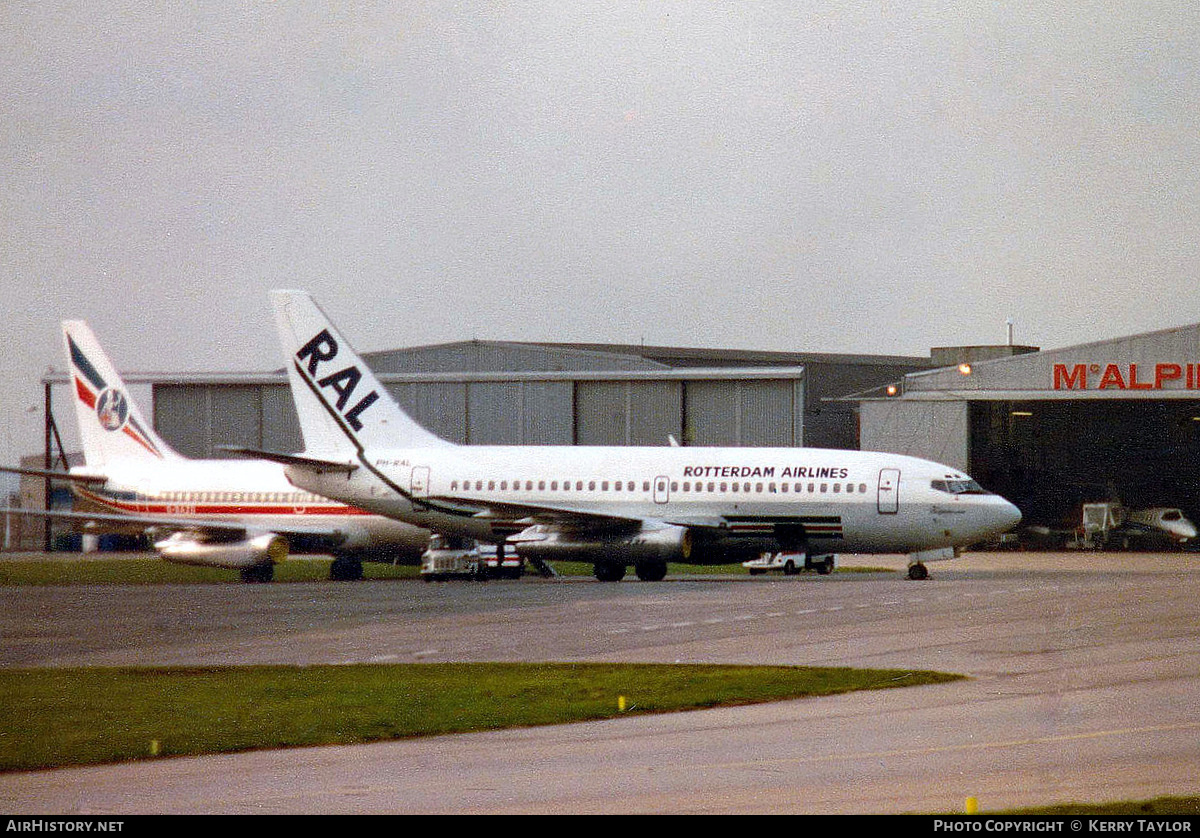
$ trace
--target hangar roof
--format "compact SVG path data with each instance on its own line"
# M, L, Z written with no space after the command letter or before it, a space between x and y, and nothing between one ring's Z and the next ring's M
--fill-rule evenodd
M777 366L795 367L815 364L874 365L925 368L931 364L928 358L915 357L672 347L617 344L576 344L471 340L467 341L365 353L365 357L376 372L493 371L538 371L664 369L687 367L703 368Z

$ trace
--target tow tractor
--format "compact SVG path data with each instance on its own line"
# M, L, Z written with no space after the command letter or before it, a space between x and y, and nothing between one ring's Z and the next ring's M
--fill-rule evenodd
M828 554L815 556L802 552L780 552L778 553L763 553L758 558L743 562L743 567L747 568L751 575L758 575L777 570L781 571L786 575L795 575L804 570L814 570L823 576L833 572L835 562L834 555Z

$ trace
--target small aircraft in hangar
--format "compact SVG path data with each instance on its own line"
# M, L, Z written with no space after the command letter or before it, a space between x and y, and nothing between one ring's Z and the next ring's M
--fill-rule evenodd
M1182 548L1195 540L1198 528L1179 508L1167 507L1130 508L1115 500L1083 504L1076 510L1070 523L1064 526L1029 526L1026 531L1033 537L1059 546L1083 549L1131 549Z

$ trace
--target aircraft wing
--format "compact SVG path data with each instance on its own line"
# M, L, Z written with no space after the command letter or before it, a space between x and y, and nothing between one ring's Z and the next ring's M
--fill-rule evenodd
M594 531L605 530L624 530L640 526L644 519L565 507L486 501L470 498L443 495L429 498L412 497L414 504L426 503L440 511L466 516L517 523L528 526L545 525Z
M272 526L254 527L242 522L224 522L217 520L199 520L192 518L133 514L16 508L0 508L0 515L7 514L21 515L67 521L85 525L92 524L95 529L156 529L168 531L202 532L231 537L266 531L285 536L297 536L327 538L334 544L339 543L345 536L341 531L327 527L290 525L283 527Z
M722 516L695 516L643 518L617 515L563 506L517 504L442 495L428 498L412 497L413 503L427 502L440 511L530 525L539 524L595 531L630 529L647 523L672 525L693 529L724 531L730 528L731 522Z

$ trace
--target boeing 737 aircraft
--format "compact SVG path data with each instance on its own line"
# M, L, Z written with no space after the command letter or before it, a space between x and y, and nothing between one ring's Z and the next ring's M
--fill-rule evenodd
M428 432L403 411L306 292L277 290L272 297L305 443L304 455L255 454L285 464L290 481L310 491L422 527L512 547L530 561L574 560L592 563L598 580L620 580L631 564L643 581L663 579L669 562L708 564L740 560L768 551L804 552L825 570L832 569L833 553L910 553L910 577L925 578L925 561L952 557L958 548L1006 531L1020 521L1020 512L1003 498L986 492L966 475L940 464L900 455L842 450L678 447L457 446Z
M65 321L63 331L71 386L86 464L67 473L22 469L4 470L70 480L78 500L100 512L46 512L11 510L116 527L133 526L167 535L154 545L165 561L237 569L245 581L270 581L275 565L292 552L333 553L331 579L361 578L363 557L417 563L430 538L426 530L300 490L288 482L282 466L269 462L187 459L170 448L147 423L88 326L82 321Z

